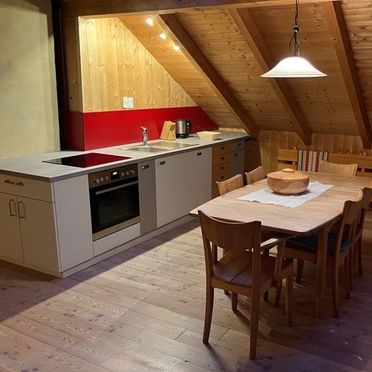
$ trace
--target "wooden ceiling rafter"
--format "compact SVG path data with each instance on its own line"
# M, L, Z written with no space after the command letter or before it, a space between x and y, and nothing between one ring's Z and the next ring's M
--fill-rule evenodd
M232 112L239 119L243 126L254 138L258 139L258 132L257 128L247 112L236 97L234 93L220 75L208 59L200 49L178 19L176 15L172 14L158 16L159 18L175 40L182 46L182 51L198 71L200 71L207 80L212 88L224 103L229 107Z
M238 10L231 10L232 16L241 33L249 45L257 61L264 72L270 70L275 64L273 57L263 38L261 33L248 9L240 9ZM311 145L311 131L296 100L295 100L289 87L285 80L281 79L269 79L270 82L278 98L289 117L295 131L306 145Z
M329 29L329 33L335 49L347 91L360 135L364 148L370 149L372 145L372 133L367 110L363 100L363 96L357 70L355 65L352 47L349 39L348 32L342 9L341 3L326 2L323 6Z
M152 15L172 13L191 9L213 7L236 8L259 7L267 7L293 5L293 0L202 0L124 0L120 1L114 0L63 0L61 4L65 16L86 16L109 15L111 16L130 13L135 14L154 14ZM301 0L301 4L319 2L327 2L331 0ZM336 2L341 0L332 0Z

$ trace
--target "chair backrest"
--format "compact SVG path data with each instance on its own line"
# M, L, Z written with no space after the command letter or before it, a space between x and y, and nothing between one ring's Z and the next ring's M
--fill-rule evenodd
M336 246L336 251L334 252L334 256L337 260L340 252L341 243L342 239L354 240L354 236L356 232L357 225L361 212L362 204L362 200L354 201L347 200L344 204L342 216L337 233L336 243L335 248Z
M370 202L372 198L372 188L365 187L361 192L361 211L360 216L357 223L357 228L360 234L363 229L365 216L368 210L369 210Z
M319 172L324 173L335 174L345 176L356 176L358 167L358 164L343 164L331 163L326 161L320 160L319 163Z
M247 184L251 184L263 179L266 177L265 172L263 166L259 166L253 170L245 173L246 181Z
M199 215L202 233L205 259L207 274L207 278L210 278L213 274L213 263L214 263L212 251L217 247L223 248L226 251L234 250L237 251L252 251L253 255L252 265L256 265L255 272L258 268L258 275L260 275L261 251L260 245L261 239L261 223L257 221L246 223L231 222L219 219L212 218L199 210Z
M224 181L216 181L216 182L218 189L219 195L222 195L233 190L243 187L243 178L241 174L238 174Z

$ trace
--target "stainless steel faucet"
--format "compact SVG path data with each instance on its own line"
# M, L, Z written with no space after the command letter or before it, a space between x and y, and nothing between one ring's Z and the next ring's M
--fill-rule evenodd
M148 129L146 127L142 127L141 125L142 135L142 141L144 146L146 146L148 141Z

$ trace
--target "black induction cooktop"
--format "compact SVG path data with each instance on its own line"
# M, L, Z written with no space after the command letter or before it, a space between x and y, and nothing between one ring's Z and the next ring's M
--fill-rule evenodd
M83 154L54 159L46 160L43 162L55 164L71 166L83 168L99 165L105 164L122 160L130 159L130 157L121 156L98 153L91 153Z

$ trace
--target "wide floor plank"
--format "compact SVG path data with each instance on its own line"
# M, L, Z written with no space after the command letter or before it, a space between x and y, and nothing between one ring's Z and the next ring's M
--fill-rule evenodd
M11 371L185 371L330 371L372 371L372 212L367 215L364 239L364 277L356 277L351 299L346 299L341 288L341 319L333 319L330 292L327 287L323 318L315 317L314 293L315 269L312 264L306 264L302 283L294 285L294 327L287 327L284 311L284 298L279 309L269 303L262 302L261 307L257 360L253 362L248 359L250 303L246 298L239 297L238 313L232 313L230 297L216 290L210 341L208 346L202 344L205 292L204 261L200 229L196 221L183 225L84 270L66 279L56 279L0 261L0 370ZM270 294L271 301L275 293Z

